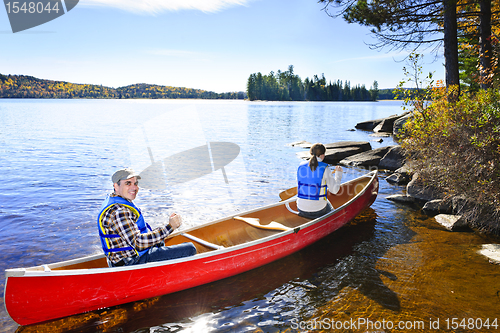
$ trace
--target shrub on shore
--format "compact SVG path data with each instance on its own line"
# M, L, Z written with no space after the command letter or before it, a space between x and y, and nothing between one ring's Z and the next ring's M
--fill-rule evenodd
M430 104L415 103L411 120L406 123L401 138L401 146L425 185L437 189L447 197L465 196L471 204L463 213L474 227L486 232L500 235L500 91L495 89L483 90L472 93L463 93L456 103L447 102L446 89L441 82L432 89Z

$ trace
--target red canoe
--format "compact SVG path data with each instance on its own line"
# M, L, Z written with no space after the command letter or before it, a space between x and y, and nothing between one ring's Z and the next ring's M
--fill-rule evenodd
M342 184L338 194L327 196L335 210L320 218L311 220L300 217L293 212L296 208L295 197L284 201L222 219L187 230L181 234L175 233L164 242L168 245L191 241L196 245L198 252L195 256L168 261L123 267L108 268L105 257L101 254L46 265L6 270L6 280L4 298L7 311L14 321L22 325L27 325L171 293L219 280L253 269L289 255L317 241L346 224L374 202L378 193L377 171L368 174Z

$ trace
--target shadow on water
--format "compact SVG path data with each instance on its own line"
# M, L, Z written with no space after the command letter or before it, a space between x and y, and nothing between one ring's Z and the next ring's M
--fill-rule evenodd
M396 275L390 272L376 268L379 260L385 257L389 249L398 245L409 243L416 234L416 232L408 228L404 223L408 211L400 211L403 214L393 220L378 218L374 236L369 242L364 242L356 245L354 250L355 254L336 265L336 266L323 271L327 276L336 276L343 275L346 277L338 281L338 286L329 285L328 290L339 291L346 287L351 287L357 290L367 297L375 301L384 307L394 311L399 311L401 307L397 294L385 286L382 280L382 276L394 281L398 279Z
M411 232L405 237L390 239L384 234L385 246L376 243L380 233L378 229L377 215L373 209L368 208L348 225L301 251L275 262L239 275L209 284L172 294L69 317L37 325L19 327L17 332L120 332L143 331L145 327L167 327L171 330L180 330L193 323L192 318L205 314L214 314L234 310L241 311L245 302L262 300L272 294L275 299L281 294L289 292L285 297L292 308L302 308L306 302L313 308L329 301L347 287L355 288L365 295L387 308L396 311L400 310L400 302L397 295L381 282L381 275L397 280L396 275L375 268L376 262L390 246L407 241L411 238ZM235 314L228 313L213 326L223 330L225 322L236 322ZM305 287L306 298L294 296L292 290L297 286ZM289 326L283 321L277 326ZM246 314L249 318L253 316L245 310ZM294 317L301 314L294 312ZM251 319L262 320L267 318Z

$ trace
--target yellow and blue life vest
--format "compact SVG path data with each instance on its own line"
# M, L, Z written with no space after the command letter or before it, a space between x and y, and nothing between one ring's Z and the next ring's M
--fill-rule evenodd
M308 164L308 161L304 161L298 168L297 174L298 186L298 197L304 199L314 200L318 200L323 197L327 197L327 185L322 185L323 176L328 164L323 162L318 162L318 166L316 167L315 171L312 171Z
M146 223L142 214L140 210L131 202L121 197L117 196L108 196L103 203L101 207L101 210L98 216L98 223L99 235L101 240L101 244L104 252L106 256L111 252L117 252L122 251L133 250L140 256L149 250L148 249L140 251L138 251L131 245L126 247L116 248L111 248L109 240L111 238L120 238L121 236L117 234L107 234L102 224L103 217L106 211L114 205L116 204L120 204L130 209L138 218L136 223L141 233L146 233L152 230L150 226Z

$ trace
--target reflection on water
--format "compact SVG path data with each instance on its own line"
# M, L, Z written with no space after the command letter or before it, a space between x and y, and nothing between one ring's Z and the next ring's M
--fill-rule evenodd
M182 110L195 111L199 118L192 129L180 125L174 132L178 135L192 136L193 145L174 151L162 145L165 132L157 137L148 134L148 144L162 153L153 156L155 161L212 142L232 142L241 149L238 158L224 167L229 185L220 171L164 190L141 189L137 202L151 226L164 224L172 210L184 215L186 226L196 225L236 212L254 208L277 201L279 192L294 185L296 167L300 162L294 154L303 150L286 144L302 140L313 142L370 141L369 132L347 131L359 121L378 118L402 112L396 102L364 103L254 103L223 101L24 101L0 100L0 160L3 191L0 195L0 264L2 269L38 265L100 252L95 222L98 207L111 188L109 178L113 171L143 157L145 166L152 164L146 149L131 152L129 137L137 128L123 129L118 119L136 119L138 125L159 126L153 119L182 119ZM426 325L412 331L430 331L430 323L440 322L432 331L447 331L446 318L497 318L500 301L500 266L491 264L477 253L482 244L493 241L472 233L451 233L438 226L433 220L409 207L388 201L384 197L400 192L401 188L388 184L381 173L379 196L372 206L350 224L317 243L289 257L232 278L173 294L82 314L38 325L18 327L1 307L0 330L26 332L167 332L304 331L300 325L366 320L378 323L401 322ZM337 329L335 331L397 331L384 328L361 326ZM344 179L350 179L362 174L363 170L348 168ZM381 145L394 144L389 137ZM371 142L373 149L380 143ZM463 332L474 329L457 329Z
M380 294L383 303L367 295L362 287L351 286L344 289L342 297L332 300L319 307L307 320L321 321L326 318L334 318L338 321L365 319L381 324L385 321L395 326L400 323L413 331L427 332L432 331L484 332L491 330L479 329L472 326L465 329L451 330L451 326L447 326L452 318L459 318L459 321L479 318L493 322L499 315L498 309L500 284L498 279L500 275L500 270L497 265L493 265L475 252L485 240L472 233L451 233L435 226L435 222L425 216L415 213L406 215L404 224L414 233L410 241L399 244L395 244L381 257L374 263L373 269L384 273L377 278L373 278L369 285L385 285L386 291L385 295ZM368 293L376 294L383 290L375 287ZM367 326L358 327L359 331L368 330Z

